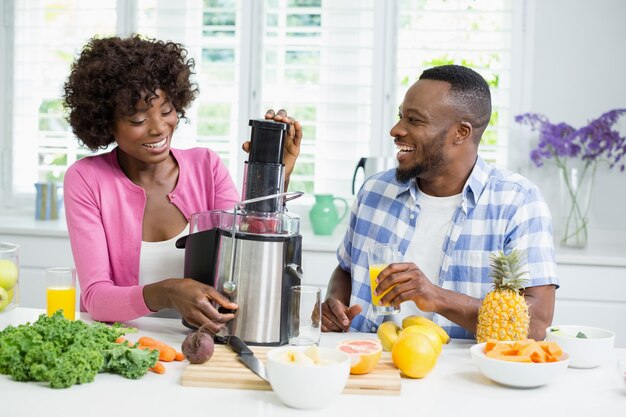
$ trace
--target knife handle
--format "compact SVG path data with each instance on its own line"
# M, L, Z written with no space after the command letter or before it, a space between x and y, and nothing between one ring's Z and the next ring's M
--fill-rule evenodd
M226 336L225 340L227 345L231 346L236 353L240 356L253 355L253 353L243 341L239 337L235 336Z

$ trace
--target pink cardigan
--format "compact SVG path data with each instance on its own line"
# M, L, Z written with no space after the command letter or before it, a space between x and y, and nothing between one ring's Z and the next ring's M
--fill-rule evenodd
M95 321L127 321L151 313L143 299L143 287L138 285L139 261L142 236L142 224L146 199L144 190L130 181L118 165L116 148L105 154L83 158L72 165L66 172L64 182L64 200L67 223L73 256L81 291L81 311L87 311ZM168 195L170 202L176 206L188 220L193 213L213 209L230 209L240 198L229 172L216 153L207 149L196 148L187 150L170 149L179 166L179 177L176 187Z

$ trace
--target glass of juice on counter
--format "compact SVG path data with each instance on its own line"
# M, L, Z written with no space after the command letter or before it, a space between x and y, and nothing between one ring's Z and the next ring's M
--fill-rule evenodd
M390 305L384 306L380 304L380 299L394 287L390 288L382 294L376 296L375 291L378 285L376 280L381 271L385 269L390 264L400 261L400 255L396 244L376 244L369 247L368 252L370 283L373 309L376 314L385 315L395 314L400 312L399 307L395 307Z
M57 310L62 309L65 317L70 320L75 320L76 298L76 270L72 267L54 267L46 269L46 288L47 310L47 315L52 316Z

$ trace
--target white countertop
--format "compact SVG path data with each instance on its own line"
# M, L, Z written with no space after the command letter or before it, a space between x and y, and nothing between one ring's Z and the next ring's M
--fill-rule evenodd
M516 389L499 385L482 376L470 358L469 349L471 344L465 341L455 341L445 346L436 366L426 378L419 380L403 379L401 396L342 395L338 402L325 409L317 411L304 411L291 409L283 405L272 391L263 391L186 387L181 385L180 380L185 363L174 362L166 364L167 372L161 376L150 372L139 380L129 380L114 374L98 374L94 382L57 391L36 383L20 383L0 374L1 415L14 417L31 416L62 417L85 416L171 416L192 415L217 417L258 416L262 417L285 416L416 416L479 416L492 415L496 409L499 415L526 417L533 414L571 417L595 415L606 417L623 416L626 405L626 385L616 370L616 359L626 357L626 349L615 349L606 364L594 369L568 369L549 385L531 389ZM142 318L126 324L139 328L139 334L154 337L179 347L187 331L176 319ZM0 328L35 320L42 310L19 308L0 314ZM323 334L322 345L332 346L345 337L375 337L357 333L353 334Z

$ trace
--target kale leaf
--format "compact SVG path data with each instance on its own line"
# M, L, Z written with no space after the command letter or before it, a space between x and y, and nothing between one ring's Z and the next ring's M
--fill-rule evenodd
M114 342L120 336L137 330L117 323L111 326L99 322L88 324L79 320L72 321L65 319L62 312L58 311L49 318L44 313L33 323L27 323L16 327L8 326L0 332L0 374L7 374L17 381L32 381L47 382L53 388L66 388L73 385L92 382L99 372L117 373L127 378L135 379L144 375L150 367L154 366L158 358L158 351L144 351L136 347Z

